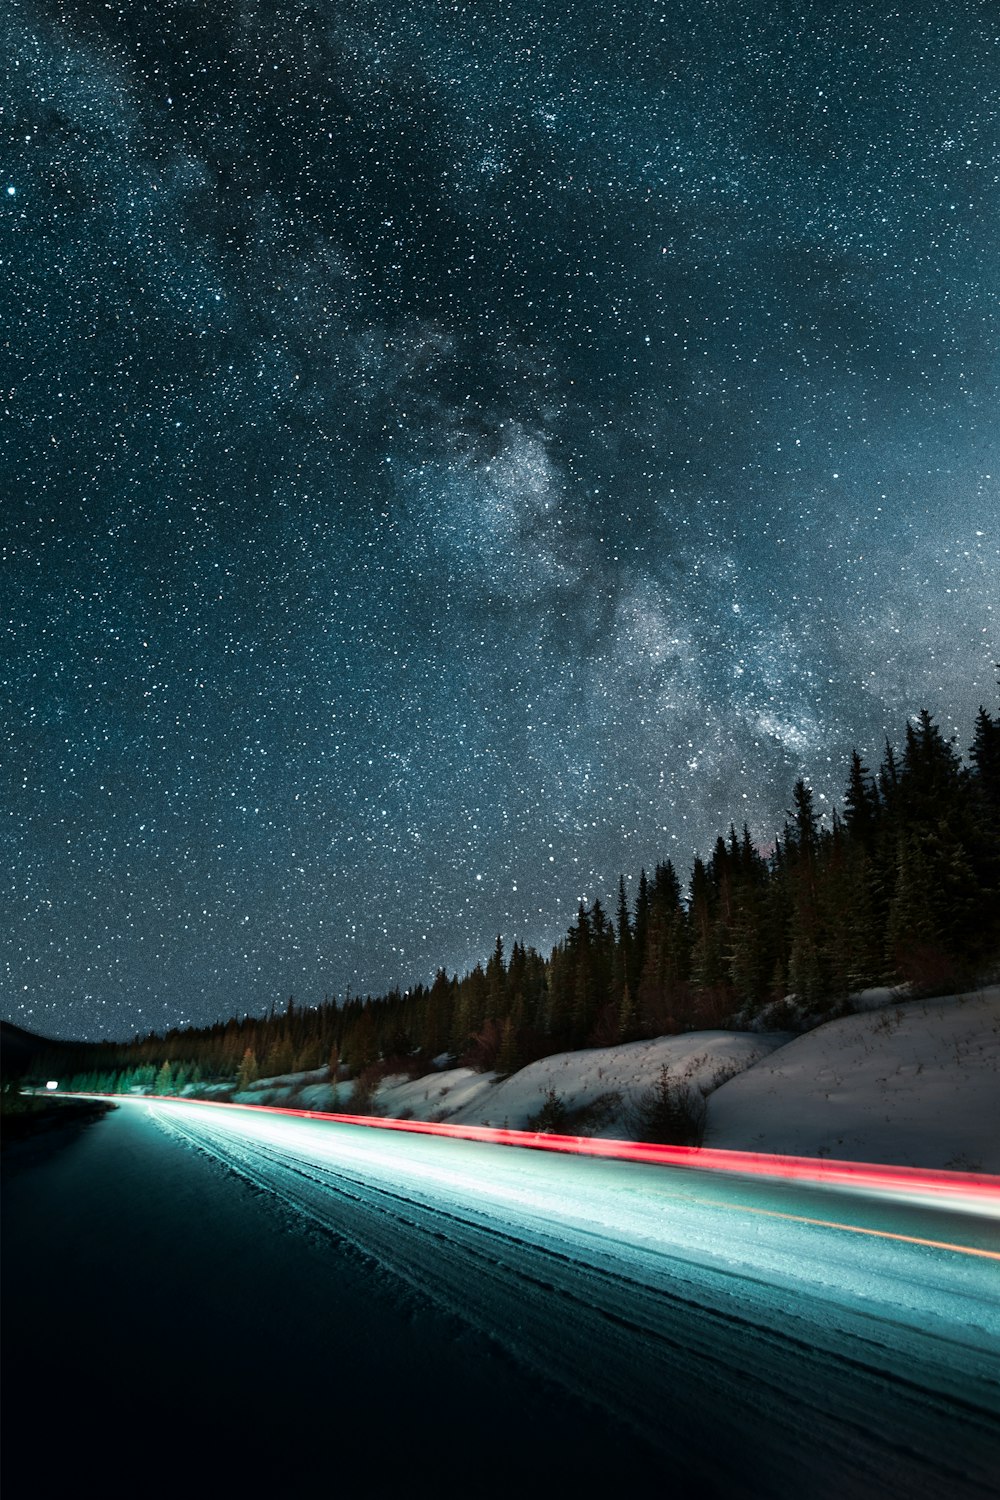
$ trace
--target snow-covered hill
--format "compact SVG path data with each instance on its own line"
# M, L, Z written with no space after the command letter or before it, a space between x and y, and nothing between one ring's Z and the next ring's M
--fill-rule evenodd
M519 1129L538 1128L613 1138L627 1137L635 1133L635 1117L644 1093L655 1085L662 1069L700 1097L770 1054L788 1038L783 1035L704 1031L617 1046L556 1054L536 1061L506 1079L459 1070L393 1086L390 1081L379 1091L376 1102L381 1113Z
M797 1036L775 1032L705 1031L555 1055L536 1061L508 1078L461 1068L434 1072L418 1079L386 1077L375 1092L371 1106L382 1116L625 1138L639 1135L642 1107L663 1074L705 1112L705 1144L719 1147L1000 1173L1000 986L968 994L929 1000L900 1000L884 990L861 998L862 1010ZM323 1071L258 1082L236 1101L330 1111L350 1111L352 1083L329 1084Z
M710 1146L919 1166L1000 1173L1000 986L970 994L923 1001L909 1001L833 1021L793 1040L714 1092L708 1104L704 1143Z

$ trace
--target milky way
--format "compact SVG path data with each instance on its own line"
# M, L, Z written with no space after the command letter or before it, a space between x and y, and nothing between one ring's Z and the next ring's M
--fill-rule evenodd
M922 705L967 747L977 704L993 704L1000 600L1000 143L1000 23L993 0L918 0L898 9L825 0L565 4L565 0L195 3L6 4L0 198L4 593L4 1014L48 1034L111 1036L424 980L486 957L498 932L546 948L577 908L670 854L683 872L733 819L767 843L803 773L831 809L855 743L871 761Z

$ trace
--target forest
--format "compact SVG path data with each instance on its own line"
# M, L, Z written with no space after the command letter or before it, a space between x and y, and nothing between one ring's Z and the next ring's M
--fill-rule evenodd
M225 1083L235 1093L262 1077L326 1068L332 1079L354 1078L352 1108L362 1113L378 1080L390 1073L425 1074L443 1058L505 1075L546 1054L692 1030L762 1024L778 1030L796 1018L824 1019L847 1007L849 994L874 985L909 985L912 993L943 993L988 979L1000 962L1000 717L980 708L966 761L925 710L906 725L902 746L887 744L874 772L853 751L841 808L821 821L810 786L797 780L782 831L765 853L745 825L719 836L707 858L695 857L686 885L669 859L640 875L632 898L622 877L612 907L581 905L572 926L547 956L516 942L506 954L501 935L488 959L460 978L439 970L432 984L305 1007L290 999L264 1016L243 1015L211 1026L139 1037L130 1042L86 1044L52 1058L66 1087L114 1092L136 1089L167 1095Z

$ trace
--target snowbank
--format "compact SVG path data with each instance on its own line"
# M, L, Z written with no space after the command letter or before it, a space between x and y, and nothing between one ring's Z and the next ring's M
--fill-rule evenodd
M564 1118L547 1126L567 1132L611 1138L630 1136L637 1099L656 1082L664 1065L671 1076L704 1093L768 1055L788 1040L784 1034L756 1035L740 1032L704 1031L610 1047L562 1053L538 1060L506 1079L462 1069L439 1073L395 1087L381 1086L374 1100L380 1114L518 1129L531 1128L548 1101L554 1102Z
M421 1120L454 1120L456 1112L469 1108L474 1110L495 1085L495 1074L477 1072L467 1067L432 1073L415 1080L385 1079L376 1092L374 1103L379 1114Z
M1000 1173L1000 986L971 994L938 999L906 1001L835 1020L801 1036L720 1087L708 1101L705 1146Z
M637 1134L638 1102L667 1068L670 1077L707 1100L705 1146L1000 1173L1000 990L999 986L968 995L929 1000L902 1000L894 990L869 991L854 1000L858 1012L803 1033L706 1031L546 1057L505 1078L460 1067L434 1072L415 1080L399 1075L382 1080L371 1099L372 1111L381 1116L517 1129L538 1128L609 1138L628 1138ZM281 1105L324 1112L352 1112L353 1082L329 1083L325 1069L259 1081L233 1098L240 1103Z
M259 1079L242 1091L232 1094L233 1102L261 1105L282 1105L290 1107L331 1111L344 1108L352 1085L330 1084L328 1068L313 1070Z

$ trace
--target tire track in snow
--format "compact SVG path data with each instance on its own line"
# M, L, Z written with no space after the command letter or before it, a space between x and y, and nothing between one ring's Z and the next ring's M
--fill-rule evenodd
M663 1442L665 1412L698 1443L711 1444L729 1493L786 1494L796 1469L812 1495L843 1495L845 1462L859 1480L878 1475L880 1494L989 1495L1000 1445L998 1359L925 1331L823 1302L818 1309L783 1307L772 1289L755 1278L694 1264L682 1255L616 1241L605 1233L536 1223L513 1202L456 1205L454 1194L434 1201L434 1185L400 1164L400 1187L370 1181L361 1165L307 1154L298 1140L289 1148L245 1137L200 1114L197 1121L157 1108L154 1116L180 1139L209 1153L302 1216L350 1244L379 1266L531 1367L579 1396L606 1407L649 1442ZM761 1428L778 1433L780 1479L773 1490L759 1472L749 1478L740 1455L760 1444ZM958 1420L963 1428L961 1451L942 1437ZM714 1413L727 1413L723 1442ZM831 1474L829 1489L816 1475Z

